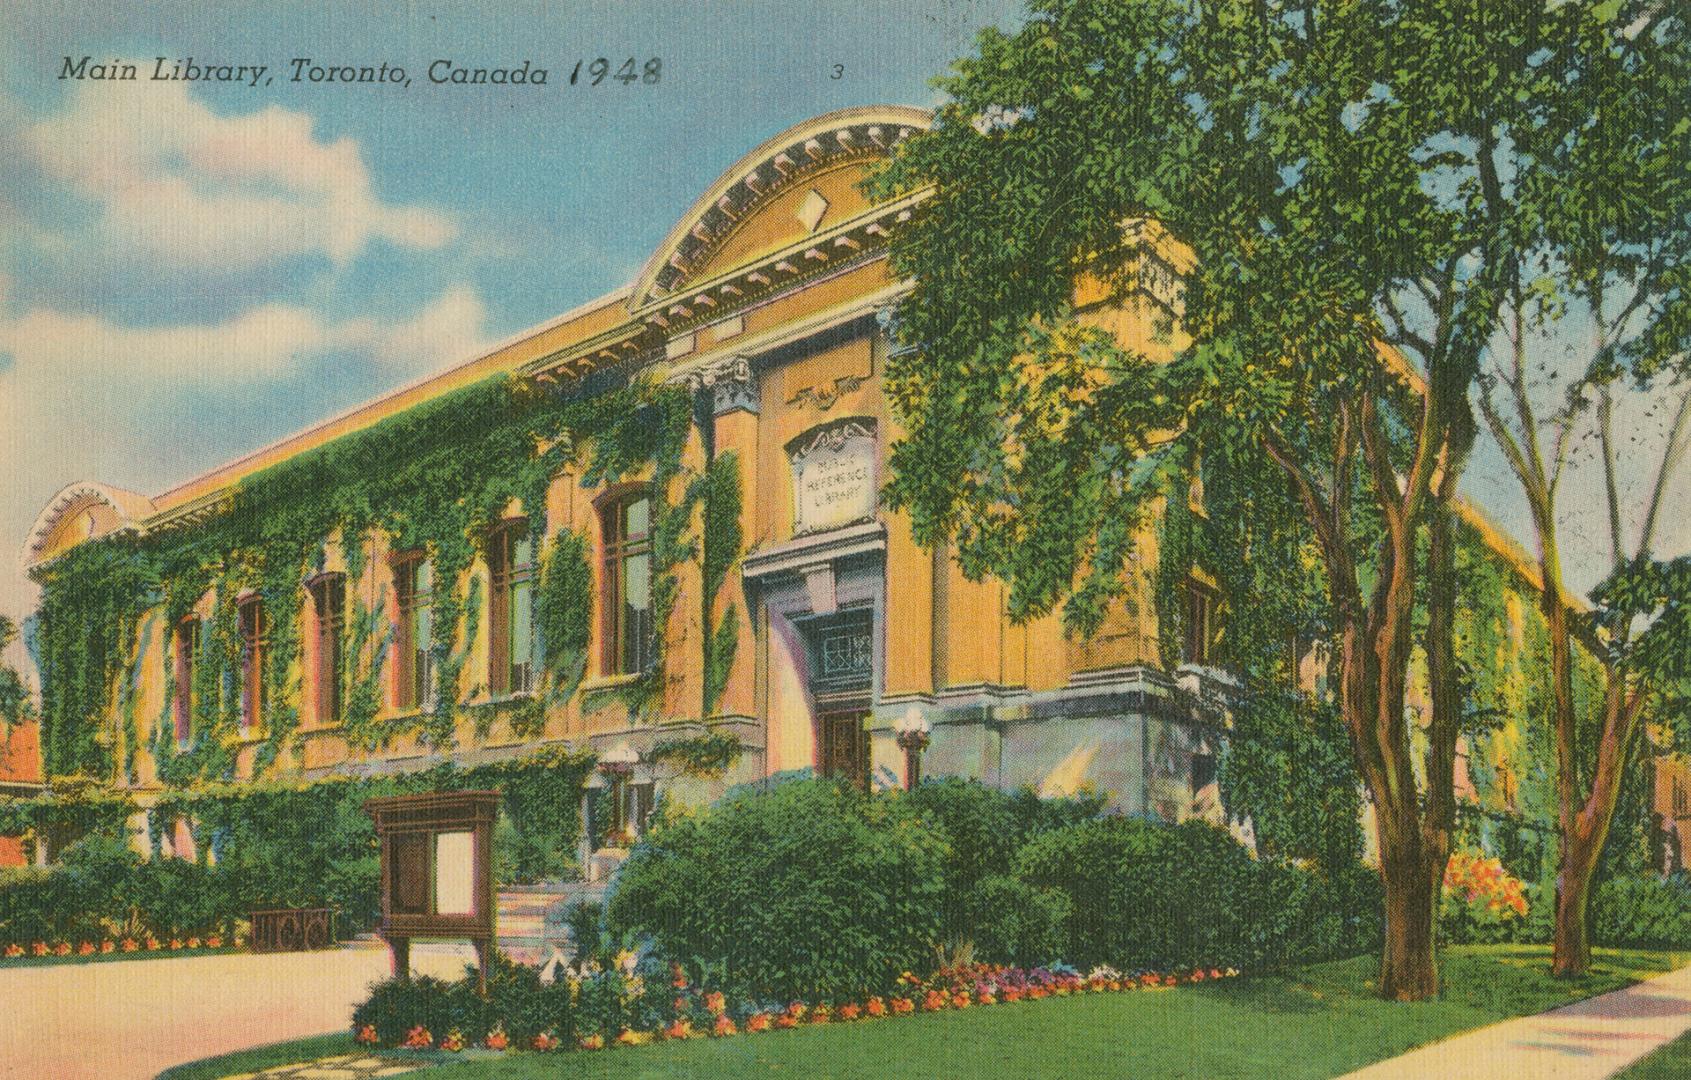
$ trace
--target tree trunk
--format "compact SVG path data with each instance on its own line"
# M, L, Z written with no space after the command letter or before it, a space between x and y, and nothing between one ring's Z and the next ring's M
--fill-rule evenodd
M1557 877L1552 969L1556 977L1577 977L1588 973L1591 961L1591 952L1587 922L1590 882L1601 847L1575 841L1571 846L1564 835L1560 855L1561 868Z
M1439 990L1435 956L1436 922L1439 888L1420 844L1414 844L1411 851L1389 856L1381 850L1381 871L1385 886L1385 936L1380 976L1379 991L1382 997L1398 1001L1416 1001L1435 997ZM1442 880L1442 864L1438 874Z

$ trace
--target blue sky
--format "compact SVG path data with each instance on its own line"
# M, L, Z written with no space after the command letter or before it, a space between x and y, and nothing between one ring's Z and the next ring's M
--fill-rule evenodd
M0 11L0 269L0 613L23 617L35 600L14 559L37 512L66 483L90 478L149 495L626 283L698 194L751 147L783 128L824 111L867 103L936 104L929 80L968 48L978 26L1014 23L1020 6L1008 0L874 0L503 4L491 13L466 4L243 3L109 4L10 0ZM134 62L148 75L155 61L267 66L269 86L60 80L64 57ZM1570 481L1569 578L1583 587L1601 577L1604 518L1589 468ZM1517 536L1529 536L1514 485L1493 448L1482 444L1464 486ZM425 69L438 58L464 66L547 68L545 88L429 86ZM404 65L411 88L290 82L294 57L326 64ZM567 85L571 67L598 58L662 61L659 83ZM1659 423L1631 402L1619 428L1631 438L1622 474L1637 474ZM1684 476L1664 514L1663 551L1691 549Z
M977 26L1015 20L1015 3L855 1L848 4L646 2L500 5L311 3L279 11L253 4L72 5L28 1L0 10L0 169L0 250L0 611L21 617L34 601L14 559L37 512L63 484L88 478L151 494L626 283L698 194L741 155L778 130L826 110L871 103L934 104L929 80L968 47ZM429 86L425 70L437 58L465 66L547 68L544 88ZM292 83L294 57L330 64L404 65L412 87ZM156 56L205 64L267 65L270 86L149 81ZM568 85L572 66L599 57L662 61L659 83ZM60 80L65 56L136 62L138 83Z

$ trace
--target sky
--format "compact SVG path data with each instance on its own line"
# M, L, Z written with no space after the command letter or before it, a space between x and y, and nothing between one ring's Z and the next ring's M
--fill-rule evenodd
M871 0L502 4L316 3L279 10L255 3L106 4L9 0L0 11L0 307L0 613L22 619L36 600L16 558L35 516L66 483L90 479L151 495L332 414L472 355L480 348L626 284L692 201L745 152L781 129L825 111L863 104L937 104L930 79L967 50L978 26L1015 24L1020 6L1008 0ZM1528 535L1518 496L1494 449L1481 447L1466 489L1519 537ZM1593 510L1572 516L1571 578L1583 588L1602 576L1602 515L1596 498L1574 498ZM434 86L427 72L441 60L462 67L545 69L545 86ZM181 65L265 67L256 84L151 79L162 56L165 73ZM411 85L312 82L310 68L403 66ZM589 83L595 58L657 65L658 81ZM1647 454L1652 422L1636 402L1623 417L1630 476ZM1664 548L1675 554L1691 547L1682 480L1665 513ZM83 59L136 64L138 81L60 78ZM1575 495L1595 495L1589 472L1574 474Z
M1018 4L969 0L793 2L464 4L96 4L8 0L0 9L0 291L0 613L22 619L36 600L17 558L36 515L65 484L90 479L151 495L628 283L678 219L719 174L769 136L822 112L865 104L937 104L930 80L967 49L978 26L1015 22ZM427 72L440 59L459 67L546 69L545 86L432 85ZM181 62L268 68L259 84L151 79L162 56L167 74ZM411 86L311 82L311 67L403 66ZM137 64L136 82L59 77L84 58ZM642 79L589 85L594 59L633 60Z

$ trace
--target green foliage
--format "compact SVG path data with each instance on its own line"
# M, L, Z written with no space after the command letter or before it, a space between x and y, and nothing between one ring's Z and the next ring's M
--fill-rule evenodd
M1682 872L1665 878L1652 875L1618 877L1597 885L1590 909L1591 938L1598 944L1614 947L1661 949L1684 949L1691 945L1691 880Z
M689 738L662 740L654 746L649 756L651 765L672 768L682 775L704 778L719 778L740 759L742 748L738 738L730 732L710 732Z
M693 978L741 998L785 1000L834 999L889 985L902 971L924 964L939 938L945 840L897 797L866 797L832 780L805 780L778 784L766 791L734 790L713 806L696 814L660 815L620 869L607 907L611 930L649 934L662 953L684 964Z
M586 670L593 618L593 593L588 541L581 533L566 529L553 540L545 557L536 599L535 623L544 652L547 689L566 697L574 691Z
M431 976L415 976L407 979L390 978L374 985L368 998L354 1009L351 1026L355 1032L371 1024L384 1044L396 1045L402 1042L413 1027L423 1026L436 1041L445 1036L454 1024L452 985Z
M1061 799L1041 799L1028 787L1011 794L973 779L939 777L926 779L903 798L945 836L949 843L944 869L942 912L944 939L951 944L962 943L978 932L976 890L985 879L1011 874L1017 853L1031 837L1051 829L1095 817L1103 811L1103 798L1092 796Z
M969 925L973 935L974 954L980 961L1026 967L1053 963L1063 958L1066 941L1064 930L1072 912L1069 898L1057 889L1034 887L1007 875L993 875L979 879L968 894Z
M28 694L17 671L7 663L0 661L0 721L9 733L13 726L31 717L32 713ZM9 617L0 614L0 657L16 638L17 634L16 626Z
M1112 817L1082 822L1034 837L1017 855L1016 877L1031 885L1059 891L1069 902L1062 955L1081 969L1097 963L1168 970L1231 965L1254 970L1344 955L1366 948L1379 934L1380 898L1371 873L1356 866L1331 876L1313 874L1277 860L1254 858L1222 830L1196 821L1170 827L1137 819Z
M725 606L719 623L715 616L717 599L742 551L743 533L741 524L742 494L738 456L733 450L715 456L698 482L704 485L701 565L702 581L702 615L705 641L703 710L706 716L714 714L724 691L738 645L740 610L731 603Z
M1259 851L1265 855L1309 860L1331 873L1357 862L1362 853L1361 790L1345 729L1332 702L1279 687L1247 689L1232 706L1233 728L1223 745L1217 776L1228 814L1250 821Z

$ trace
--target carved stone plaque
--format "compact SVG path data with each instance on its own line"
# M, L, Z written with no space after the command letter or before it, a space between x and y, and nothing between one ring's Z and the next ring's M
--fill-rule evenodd
M873 428L864 421L851 420L824 428L807 438L793 454L795 532L806 533L846 525L874 516L877 499L876 468L876 444Z

